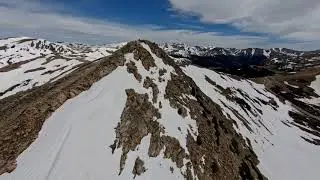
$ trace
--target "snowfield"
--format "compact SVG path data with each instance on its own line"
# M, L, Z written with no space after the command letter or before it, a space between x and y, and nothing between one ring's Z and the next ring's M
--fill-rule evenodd
M18 92L30 89L36 86L40 86L52 80L57 80L59 76L60 78L68 74L73 71L75 66L81 64L81 62L76 60L72 60L58 59L52 61L48 63L46 58L40 58L35 61L31 61L31 62L20 66L20 68L15 69L8 72L0 72L0 80L1 84L0 88L0 92L4 92L8 89L18 84L19 86L10 91L9 91L2 96L0 98L4 98L8 96L12 95ZM39 71L34 69L39 68Z
M320 75L318 75L317 77L316 75L316 80L311 83L310 87L314 89L316 93L320 96Z
M309 104L315 105L320 107L320 97L312 97L310 98L301 98L297 100L304 102L305 102ZM316 75L316 80L312 81L309 87L310 87L315 90L313 91L320 96L320 75L318 75L317 77Z
M191 77L206 95L221 106L226 116L237 121L238 127L234 128L245 137L249 138L254 150L260 161L259 167L263 174L270 179L275 180L292 179L290 180L313 179L317 179L320 175L319 166L320 168L320 147L307 142L300 137L311 139L316 137L305 132L290 124L293 120L288 114L289 110L295 110L289 104L280 102L277 97L265 90L264 86L247 80L236 80L227 75L222 74L203 68L190 65L183 69L186 74ZM222 94L218 88L212 85L205 80L205 75L222 87L231 89L235 96L245 100L253 112L246 112L239 104L229 100ZM258 103L259 99L269 102L269 98L273 98L279 106L275 109L268 105L262 103ZM243 118L248 121L247 127L240 118ZM242 90L242 93L236 90L238 89ZM260 114L258 110L259 108L262 112Z
M70 73L78 67L76 66L86 62L93 61L103 57L109 56L113 52L125 45L126 43L103 45L105 46L90 46L79 44L54 43L41 39L33 39L26 37L22 37L18 38L0 39L0 98L1 99L21 91L24 91L32 88L36 86L40 86L48 82L54 81ZM18 66L11 69L10 66L16 65L19 64Z

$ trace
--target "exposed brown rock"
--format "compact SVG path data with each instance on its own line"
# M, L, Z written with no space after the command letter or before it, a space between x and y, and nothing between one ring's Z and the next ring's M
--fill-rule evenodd
M150 77L146 77L145 81L144 82L143 87L147 88L147 90L150 86L152 89L153 95L152 99L153 103L156 103L157 101L158 96L159 92L159 90L157 86Z
M122 148L123 153L121 157L120 164L120 175L124 167L128 151L133 151L140 143L143 137L148 136L146 135L151 134L150 144L149 148L148 153L150 157L155 157L159 155L161 150L165 148L164 157L170 159L176 163L177 167L181 168L183 165L183 159L188 157L185 151L180 145L178 140L173 137L165 136L161 136L160 133L164 133L164 130L154 118L159 119L161 116L158 111L148 99L149 99L147 94L140 94L136 93L133 89L126 89L127 98L127 102L121 117L121 121L116 128L116 139L113 145L111 145L112 151L116 148Z
M160 69L159 71L159 75L160 77L163 76L166 72L167 74L167 70L163 68L164 69Z
M137 157L134 165L132 173L134 174L134 179L136 176L136 175L140 176L142 174L147 170L144 166L144 162L138 157Z
M163 142L166 148L165 147L164 158L166 158L170 159L174 162L175 162L178 168L182 168L184 164L183 163L183 159L186 158L187 158L187 153L186 155L185 151L180 145L179 141L173 137L167 136L162 136L161 139Z
M134 54L134 59L139 60L143 63L142 64L146 70L148 70L152 67L155 67L156 66L153 58L150 53L137 42L135 49L133 52Z
M255 179L265 179L265 178L256 167L259 162L256 156L251 149L251 147L247 146L241 135L237 134L233 127L233 122L225 117L222 112L220 107L204 94L196 85L191 78L185 75L180 68L176 66L171 58L170 58L154 44L148 43L154 54L163 59L166 64L172 65L175 69L177 75L171 74L171 79L167 84L165 97L169 99L171 107L178 109L183 106L190 110L190 116L197 122L198 128L198 136L202 138L195 140L190 133L187 137L187 147L190 154L191 163L194 170L199 179L239 179L239 174L245 172L249 176ZM206 157L205 161L206 161L202 171L199 166L201 163L200 161L202 157ZM183 94L195 97L197 101L190 99L183 95ZM241 168L246 164L249 170L245 171Z
M132 61L131 61L126 64L128 73L129 73L133 74L136 79L140 82L141 82L142 78L142 77L138 72L137 68L134 62Z
M117 148L122 148L123 153L121 158L120 167L120 174L124 167L127 154L130 150L134 150L141 142L142 138L146 136L154 130L151 129L159 127L158 121L153 121L153 118L160 118L161 116L156 108L149 102L149 98L147 94L138 94L132 89L127 89L126 92L127 96L127 100L123 113L122 111L121 120L116 129L116 137L115 144L117 144Z

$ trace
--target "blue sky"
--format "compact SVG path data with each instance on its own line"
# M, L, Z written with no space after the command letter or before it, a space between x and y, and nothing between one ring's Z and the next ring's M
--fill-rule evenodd
M0 0L0 17L7 17L0 20L0 37L15 36L28 36L58 41L66 41L96 44L134 40L139 38L148 39L158 42L177 41L183 42L193 45L207 45L244 48L249 47L285 47L299 49L320 49L320 1L314 0L241 0L236 1L230 0L141 0L137 1L129 0L31 0Z
M169 1L163 0L140 0L139 2L131 0L132 1L124 0L79 0L81 1L74 0L70 0L66 2L59 0L57 1L47 0L47 3L56 4L57 2L63 4L65 9L61 11L67 13L71 13L74 15L87 17L116 22L124 24L137 26L140 25L148 25L166 29L172 29L183 28L201 31L211 31L222 32L225 34L235 34L239 32L237 29L230 26L226 24L213 24L203 23L198 20L197 17L191 15L189 16L180 15L169 9L171 8Z

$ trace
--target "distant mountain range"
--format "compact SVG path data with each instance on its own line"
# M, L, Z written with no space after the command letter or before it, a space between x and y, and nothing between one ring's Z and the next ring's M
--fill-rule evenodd
M285 48L273 48L269 49L251 48L244 49L228 48L212 47L190 46L180 43L175 43L169 44L167 43L160 46L170 55L176 58L188 58L192 63L203 67L210 68L233 74L249 77L263 76L272 74L275 71L296 71L308 67L320 66L320 51L298 51ZM259 66L259 68L253 67L255 66Z
M320 54L320 50L312 51L300 51L284 48L272 48L268 49L254 48L239 49L235 48L210 47L202 46L190 46L186 44L182 43L165 43L160 46L164 49L164 50L170 54L179 55L184 57L193 56L191 55L204 56L212 56L223 55L230 56L228 55L237 56L264 56L267 58L275 58L281 56L285 56L294 57L313 54Z

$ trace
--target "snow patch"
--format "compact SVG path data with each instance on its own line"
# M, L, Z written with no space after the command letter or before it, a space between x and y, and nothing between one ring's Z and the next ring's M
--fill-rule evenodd
M315 90L315 91L320 97L320 75L317 75L316 78L317 79L312 82L311 83L310 87Z
M295 88L299 88L299 86L292 85L290 84L286 81L284 81L284 85L285 84L291 87Z
M271 51L269 49L268 53L266 50L263 50L263 55L268 58L270 57Z

